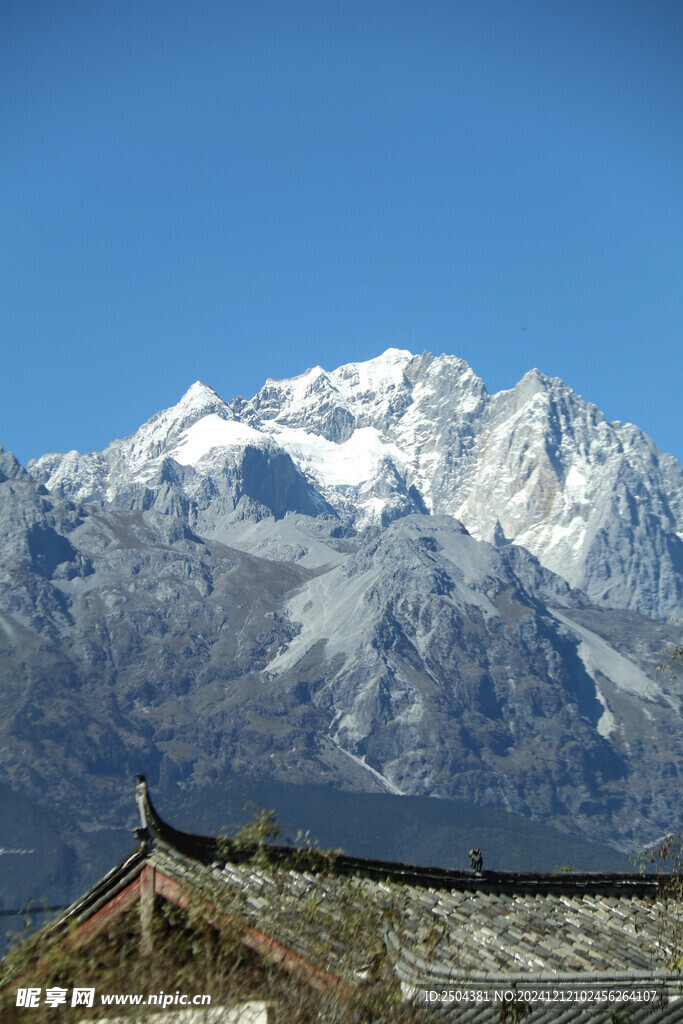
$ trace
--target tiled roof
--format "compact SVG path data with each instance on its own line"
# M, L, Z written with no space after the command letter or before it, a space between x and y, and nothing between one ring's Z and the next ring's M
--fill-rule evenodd
M683 1019L683 1007L677 999L665 1005L632 1002L619 1004L611 1003L583 1005L579 1003L563 1006L559 1004L533 1004L529 1015L523 1018L523 1024L680 1024ZM459 1008L457 1018L457 1024L500 1024L499 1010L483 1003L478 1006ZM437 1024L438 1016L433 1023Z
M565 1002L533 1002L529 1024L579 1024L583 1021L627 1020L632 1024L683 1021L683 1002L666 1001L681 992L680 975L670 970L672 913L681 913L661 899L661 878L642 874L610 875L586 874L529 875L500 872L451 871L342 856L327 860L312 852L277 846L260 847L261 860L254 858L255 849L243 849L227 841L181 833L158 818L142 779L138 787L142 845L63 915L54 928L65 928L70 921L85 922L146 867L155 869L159 894L175 886L208 900L215 909L238 900L240 911L255 927L321 971L348 982L363 976L379 942L389 951L406 994L419 999L424 990L460 992L457 1018L471 1024L498 1020L499 1010L490 1003L496 991L533 988L564 993ZM360 904L374 908L376 932L348 934L341 909ZM606 988L634 993L636 1001L582 1004L578 992ZM656 989L664 998L663 1005L640 1002L636 993ZM489 1002L464 1001L463 991L488 991Z

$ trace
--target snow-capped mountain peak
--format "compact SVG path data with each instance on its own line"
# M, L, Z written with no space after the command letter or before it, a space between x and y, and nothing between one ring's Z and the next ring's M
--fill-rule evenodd
M331 375L339 391L353 401L362 401L366 395L380 396L403 385L407 366L415 358L408 350L389 348L378 357L365 361L346 364L334 371Z
M174 437L192 424L209 415L213 415L225 419L232 419L233 415L228 404L211 388L197 380L175 405L156 414L132 436L147 439L161 440Z
M589 835L642 841L670 826L676 808L670 768L680 760L680 685L655 676L655 664L676 631L636 613L662 618L683 605L683 469L634 426L612 423L561 381L530 370L514 388L492 395L463 359L392 350L368 362L308 371L290 380L270 380L254 398L226 401L201 382L130 435L98 453L47 456L28 467L32 481L0 450L0 495L7 539L0 567L0 628L10 640L27 628L56 645L52 662L44 644L31 641L5 673L25 702L24 658L51 702L55 679L72 702L61 722L77 721L79 736L103 735L76 717L96 693L95 721L117 696L116 736L76 747L91 772L115 771L142 746L169 783L258 767L280 778L321 778L361 785L383 779L397 792L464 798L553 819ZM29 766L20 779L52 778L35 718L16 716L6 737ZM55 717L41 727L53 734Z
M196 381L176 405L155 415L134 434L98 453L47 456L30 466L31 474L55 492L82 500L130 502L130 487L166 487L163 465L174 465L195 475L177 483L191 509L200 490L210 522L218 529L219 503L211 514L211 489L223 493L226 459L239 476L240 452L259 450L267 459L287 457L319 495L296 506L332 508L358 531L414 512L445 514L459 519L478 540L526 547L546 566L589 594L594 602L636 609L660 617L680 609L683 597L683 469L632 424L607 423L601 412L560 380L531 369L514 388L491 395L466 362L452 355L418 355L393 347L370 361L349 363L330 372L318 366L288 380L268 380L256 397L226 403L213 389Z
M222 402L222 400L215 390L197 379L190 387L181 399L178 405L187 407L194 406L198 408L217 402Z

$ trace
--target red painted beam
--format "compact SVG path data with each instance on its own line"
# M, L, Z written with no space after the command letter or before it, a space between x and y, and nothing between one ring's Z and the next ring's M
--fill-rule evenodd
M350 994L350 988L339 977L316 966L302 956L289 949L267 934L254 928L249 928L244 931L240 938L245 945L260 953L271 963L284 969L306 983L320 991L338 990ZM155 892L184 909L196 903L196 897L192 896L177 882L156 868L155 877ZM217 929L228 926L232 923L230 916L217 912L217 908L211 901L205 900L202 908L210 914L206 918L207 922Z
M67 944L75 943L79 944L97 934L109 925L111 921L135 904L140 897L141 887L141 876L139 876L130 883L99 909L96 913L81 924L74 935L66 939Z
M75 933L66 937L63 944L79 946L106 928L122 913L138 902L143 894L156 894L184 909L196 906L197 898L176 881L152 865L146 864L138 876L78 927ZM240 933L240 941L261 955L272 964L282 968L310 986L322 992L337 991L342 995L349 995L352 989L337 976L313 964L305 958L286 947L267 934L255 928L248 928ZM208 924L219 930L225 927L235 927L229 915L220 912L212 901L204 899L201 904ZM40 961L36 966L38 975L43 974L44 966ZM22 979L15 979L10 987L18 985Z

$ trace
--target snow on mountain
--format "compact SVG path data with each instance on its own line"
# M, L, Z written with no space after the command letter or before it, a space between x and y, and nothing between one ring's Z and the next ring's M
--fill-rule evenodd
M611 606L634 608L661 617L680 608L683 598L683 469L632 424L607 423L601 412L562 383L532 369L513 389L491 396L467 364L453 356L417 356L391 349L379 358L326 373L319 368L291 381L270 382L239 414L277 440L340 513L350 514L358 529L418 510L454 515L478 538L500 544L515 543L533 552L542 563L588 593L592 600ZM347 459L357 440L365 457Z
M52 804L57 799L95 821L119 796L121 771L145 771L176 792L213 785L238 775L465 800L553 822L571 832L633 848L678 825L681 810L676 778L681 759L681 681L655 674L664 648L678 640L678 628L652 620L683 605L683 469L632 424L612 423L563 383L532 370L513 388L493 395L462 359L391 349L376 359L266 383L256 397L226 401L199 381L178 402L102 452L47 454L24 469L0 448L0 659L7 711L0 723L0 783Z
M230 430L229 422L234 420L231 410L213 390L197 381L175 406L156 414L136 432L122 440L115 440L102 452L80 453L73 451L66 454L51 453L30 462L30 471L33 477L46 485L50 491L74 500L116 503L117 492L121 487L152 478L166 457L175 453L186 456L184 464L192 464L200 437L207 452L213 446L207 435L215 432L217 446L223 442ZM246 427L241 431L246 436Z
M248 445L263 446L265 439L261 433L246 425L233 420L225 420L213 412L194 423L183 432L178 443L168 451L168 455L181 465L196 467L202 459L216 449L241 448Z
M247 406L245 413L254 415L259 423L276 433L284 425L299 427L338 443L345 442L356 427L369 425L363 421L364 416L373 424L379 425L390 412L395 401L403 390L405 369L414 357L406 350L389 349L382 355L366 362L346 364L335 371L328 373L318 366L290 380L278 381L268 380L261 391Z
M376 478L379 466L387 459L402 467L406 460L397 445L385 441L375 427L358 427L346 441L339 443L332 442L322 436L310 433L301 428L283 427L277 431L276 436L279 444L289 452L303 471L312 474L323 488L341 488L356 489L370 483Z
M451 510L479 537L500 542L512 541L532 551L547 567L564 576L572 585L584 589L594 602L639 609L661 617L679 608L682 596L683 548L677 535L682 519L683 471L673 458L660 452L648 437L630 425L608 424L598 409L575 394L563 383L532 371L512 390L492 397L474 448L469 479Z
M98 453L45 456L28 467L32 475L54 492L72 499L185 511L192 525L216 536L226 529L243 493L259 502L265 494L252 484L244 490L242 452L259 452L263 464L282 463L282 472L269 470L275 488L296 469L299 475L294 503L271 493L265 511L280 516L288 511L336 513L358 532L410 514L448 514L463 522L473 537L500 545L520 545L596 602L664 617L683 605L683 469L632 424L607 423L601 412L561 382L531 369L514 388L492 395L463 359L391 349L373 360L349 364L328 372L318 366L290 380L269 380L253 399L227 402L198 381L176 406L156 415L136 433Z
M176 405L157 414L128 438L113 441L103 452L83 455L73 451L64 456L54 453L30 462L30 474L55 494L82 502L106 503L125 508L155 509L189 518L194 526L199 525L211 533L214 519L227 517L239 506L239 515L249 514L254 502L278 518L290 510L314 516L331 512L324 498L316 492L294 465L288 453L269 436L236 418L233 411L213 390L197 381ZM209 506L214 514L205 516Z

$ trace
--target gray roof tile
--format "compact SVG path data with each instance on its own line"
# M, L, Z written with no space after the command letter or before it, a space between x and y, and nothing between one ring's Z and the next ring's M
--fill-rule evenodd
M512 984L515 977L538 986L540 978L565 987L572 972L576 981L599 983L632 972L643 972L642 986L658 972L666 973L672 938L655 880L634 876L537 876L443 871L341 857L317 871L310 857L298 850L292 864L282 848L266 848L271 864L257 867L247 860L244 852L221 845L224 867L216 868L213 840L181 834L162 823L149 802L147 818L151 825L144 857L161 872L230 907L231 899L256 925L314 962L345 977L368 961L370 937L346 934L339 926L341 908L365 900L377 915L377 936L383 936L400 979L418 988L449 983ZM607 1024L615 1005L535 1004L524 1024L580 1024L584 1020ZM633 1024L667 1024L683 1020L683 1000L669 1011L638 1003L626 1006ZM460 1005L458 1021L473 1024L497 1021L500 1007ZM87 912L88 894L65 915Z

